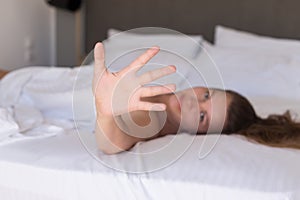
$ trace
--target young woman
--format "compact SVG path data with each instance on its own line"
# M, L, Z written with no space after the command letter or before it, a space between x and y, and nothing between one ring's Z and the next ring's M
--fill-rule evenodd
M127 150L139 141L143 141L159 137L168 134L173 134L177 133L179 129L185 131L190 131L191 128L198 133L215 132L222 124L222 133L229 134L233 133L243 135L260 143L271 146L284 147L300 148L300 124L293 121L288 112L283 115L272 115L265 119L258 117L253 108L247 99L235 92L227 90L211 89L200 87L190 89L175 93L175 85L173 84L162 86L146 86L152 81L175 72L176 68L172 65L148 72L140 76L136 76L136 72L142 67L154 56L158 53L159 47L152 47L126 67L118 73L110 73L105 66L103 44L97 43L94 50L95 64L94 70L93 85L97 113L96 134L96 138L99 149L108 154L112 154ZM161 115L165 114L165 118Z

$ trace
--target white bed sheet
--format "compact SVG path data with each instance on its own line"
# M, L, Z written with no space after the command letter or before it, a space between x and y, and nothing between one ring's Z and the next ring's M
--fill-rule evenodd
M199 159L199 150L206 136L197 136L188 150L174 163L162 169L152 172L136 174L117 171L107 167L93 157L89 152L92 152L104 161L110 160L129 169L137 167L146 172L153 163L138 156L133 159L128 151L117 155L109 156L97 151L94 136L91 131L80 131L81 141L72 123L72 92L70 92L77 69L72 70L53 68L49 71L46 69L36 68L31 71L18 72L10 76L15 85L1 83L1 107L12 109L15 115L17 106L22 109L25 102L32 112L27 111L22 113L36 113L34 118L36 123L25 121L26 117L16 120L19 126L13 138L9 138L0 144L0 189L1 199L9 200L16 199L28 200L39 199L125 199L205 199L209 200L228 199L246 199L275 200L279 199L296 200L300 199L300 151L293 149L273 148L253 143L240 136L230 136L222 135L214 149L203 159ZM276 98L270 97L251 97L251 100L260 113L266 115L270 113L285 111L286 105L296 113L300 113L298 100ZM171 135L147 142L141 142L135 145L131 152L147 152L172 141L175 136ZM191 135L183 134L176 136L184 143L191 140ZM90 87L89 82L79 81L78 89ZM25 135L18 132L22 127L32 127ZM22 82L14 82L19 75L23 77ZM82 121L90 119L88 115L83 113ZM14 93L8 91L7 87L14 87ZM65 82L64 87L59 87L61 79ZM83 77L92 72L87 67L87 73ZM56 82L48 80L52 78L57 78ZM45 96L53 101L45 101ZM41 96L39 92L47 92ZM88 144L88 149L82 144ZM88 109L84 113L91 113ZM208 136L212 139L216 136ZM20 122L24 122L21 127Z
M14 143L0 146L0 190L2 199L20 199L24 200L45 199L62 199L66 200L93 199L200 199L214 200L225 199L232 200L249 199L271 200L300 199L300 173L299 169L300 163L300 150L273 148L252 143L239 136L222 136L213 151L203 159L198 159L199 148L205 137L197 136L194 142L186 153L172 165L157 171L150 173L135 174L116 171L105 166L91 156L82 145L76 132L70 131L53 137L21 141ZM148 142L140 142L131 150L135 152L144 151L171 140L173 136L167 136ZM126 152L115 156L116 162L124 162L130 153ZM94 136L88 132L80 136L86 141L94 142ZM136 165L144 161L138 158L133 162L127 163L127 165ZM98 156L104 160L110 157L99 152ZM180 139L185 140L189 138L189 134L182 134Z

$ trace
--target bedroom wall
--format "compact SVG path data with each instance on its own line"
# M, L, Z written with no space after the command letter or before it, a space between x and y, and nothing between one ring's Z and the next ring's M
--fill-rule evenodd
M0 36L0 68L10 70L31 65L51 65L55 64L55 29L54 25L55 21L55 10L49 7L44 0L10 0L6 1L0 1L0 23L1 27Z
M85 57L84 50L84 30L85 32L84 25L84 4L81 8L75 12L70 12L65 10L59 9L56 10L56 62L57 66L75 66L80 65L82 61Z
M86 52L89 52L93 47L96 41L103 40L106 38L106 33L108 28L117 28L122 30L126 30L138 27L151 26L163 27L172 29L189 34L197 34L201 33L206 39L212 42L215 25L219 24L242 30L248 31L264 35L287 38L300 39L300 16L299 12L300 0L290 0L286 1L280 0L227 0L225 1L219 0L133 0L129 1L119 0L99 1L93 0L86 0Z

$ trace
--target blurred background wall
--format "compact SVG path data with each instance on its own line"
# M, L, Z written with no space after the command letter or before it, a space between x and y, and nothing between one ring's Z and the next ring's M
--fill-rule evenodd
M80 65L81 57L81 43L82 33L81 24L83 17L81 10L75 12L71 12L61 9L49 6L45 0L6 0L0 2L0 69L11 70L27 66L69 66Z
M54 11L41 0L7 0L5 1L0 1L0 24L1 28L0 35L0 65L1 69L6 69L10 70L24 66L33 65L52 65L55 61L55 56L54 52L55 48L54 38Z

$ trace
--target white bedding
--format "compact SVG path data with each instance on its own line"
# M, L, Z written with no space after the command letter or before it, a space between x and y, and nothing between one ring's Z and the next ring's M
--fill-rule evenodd
M300 150L268 147L248 141L243 137L235 135L227 136L222 134L213 150L200 148L209 141L215 141L218 136L197 136L191 140L191 135L183 133L176 136L171 135L146 142L138 142L130 152L109 156L97 150L94 137L91 129L86 129L86 125L91 128L93 113L90 106L85 107L77 113L75 121L79 127L79 132L75 129L72 108L73 86L79 69L51 68L34 67L14 72L1 81L0 88L0 119L1 126L7 128L0 131L0 191L1 199L9 200L18 199L26 200L43 199L60 199L64 200L89 199L175 199L238 200L242 199L279 200L295 200L300 199ZM271 113L280 113L290 108L295 114L300 114L299 99L287 98L272 95L262 96L254 95L248 97L254 105L259 114L265 116ZM186 151L171 163L164 165L161 169L150 172L158 163L168 159L171 154L147 160L144 153L155 150L171 143L175 138L178 143L177 149L192 142ZM92 68L88 66L83 68L80 78L76 85L78 96L91 97L89 76L92 72ZM143 173L131 173L127 171L147 171ZM203 152L209 153L204 158L200 158ZM92 100L87 98L87 104L92 104ZM107 167L107 163L114 167L118 170ZM218 58L223 57L218 54Z
M119 172L106 167L93 158L82 145L76 132L69 131L55 137L22 141L1 147L0 156L0 190L2 199L20 199L24 200L45 199L61 199L65 200L90 199L137 199L198 199L227 200L254 199L267 200L300 199L299 191L300 185L299 177L300 151L288 149L271 148L251 143L238 136L222 136L213 151L204 159L198 159L199 148L205 136L198 136L191 147L179 160L167 167L152 173L134 174ZM167 142L175 136L167 136L150 142L138 143L132 151L144 151ZM114 157L115 161L121 163L126 161L130 153L123 153ZM125 164L129 166L139 165L143 160L138 158ZM86 132L84 140L94 142L94 136ZM100 152L98 156L102 159L112 159ZM180 140L187 140L191 135L182 134Z

